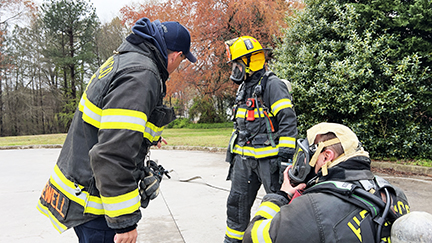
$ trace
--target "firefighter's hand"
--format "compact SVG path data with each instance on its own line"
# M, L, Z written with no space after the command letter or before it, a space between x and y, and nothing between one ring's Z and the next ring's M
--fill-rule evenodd
M128 232L122 233L117 233L114 238L114 242L117 243L136 243L137 237L138 236L137 229L135 229L133 230Z
M306 188L306 184L304 183L302 183L294 187L291 185L290 180L288 174L288 170L291 169L292 165L291 165L287 167L283 173L284 179L280 190L285 192L287 193L289 198L291 199L294 194L297 190L301 191L305 189Z
M163 138L161 136L161 138L158 142L156 146L157 148L161 148L163 142L166 146L167 145L167 141Z
M149 170L147 166L146 168L147 168L146 172L146 176L141 181L139 185L140 188L139 191L141 198L141 206L145 209L148 205L150 200L152 200L157 197L159 193L160 183L160 177L154 174L150 168Z

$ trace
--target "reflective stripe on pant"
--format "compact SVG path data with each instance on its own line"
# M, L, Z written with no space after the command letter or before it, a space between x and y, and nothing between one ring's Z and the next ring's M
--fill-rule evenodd
M250 220L251 208L255 200L256 195L262 183L267 193L274 192L280 188L280 184L278 184L279 173L278 171L273 175L270 174L270 161L277 159L262 159L258 160L250 158L246 158L239 155L235 155L234 160L234 164L231 176L231 181L232 181L230 193L227 202L227 229L225 237L225 242L241 242L245 230ZM277 183L277 185L270 185L273 183Z
M115 234L116 234L114 230L108 227L107 223L104 217L99 217L95 219L75 227L74 228L75 232L78 237L80 243L113 243Z

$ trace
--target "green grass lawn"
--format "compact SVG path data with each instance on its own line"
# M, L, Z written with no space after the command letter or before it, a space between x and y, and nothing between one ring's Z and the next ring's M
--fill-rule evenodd
M163 136L167 141L169 146L190 146L211 147L226 148L230 139L232 128L223 128L201 129L192 129L183 128L179 129L164 129ZM0 137L0 146L46 145L52 145L63 144L67 134L49 134L47 135L17 136L5 137ZM432 167L432 160L428 159L400 160L388 160L384 159L384 161L408 165L415 165Z
M165 129L162 136L168 141L168 145L177 146L191 146L214 147L227 147L232 132L232 128L225 128L203 129L186 129L184 128L180 129Z
M40 145L59 144L63 144L64 141L66 137L66 134L48 134L46 135L38 135L20 136L0 137L0 146L13 146L34 145Z
M169 146L192 146L215 147L227 147L232 132L232 128L197 129L165 129L162 136L167 140ZM67 134L50 134L48 135L15 136L7 137L0 137L0 146L11 146L34 145L63 144Z

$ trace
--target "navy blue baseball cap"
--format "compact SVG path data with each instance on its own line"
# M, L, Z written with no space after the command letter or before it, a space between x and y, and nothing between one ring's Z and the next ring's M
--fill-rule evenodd
M163 22L162 25L166 45L168 50L175 51L181 51L186 57L190 62L195 63L197 59L190 51L191 39L189 31L183 26L177 22L169 21L167 22Z

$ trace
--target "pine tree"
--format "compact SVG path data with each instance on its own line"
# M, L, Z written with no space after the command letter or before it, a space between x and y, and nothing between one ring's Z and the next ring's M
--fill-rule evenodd
M42 3L42 19L45 26L47 36L52 37L49 41L51 45L46 56L54 60L57 69L61 71L63 75L62 86L65 104L63 113L60 116L67 128L72 118L78 99L83 91L84 87L84 77L87 69L91 68L91 64L96 63L96 56L94 52L94 37L99 24L94 7L85 0L71 1L73 0L52 0Z

